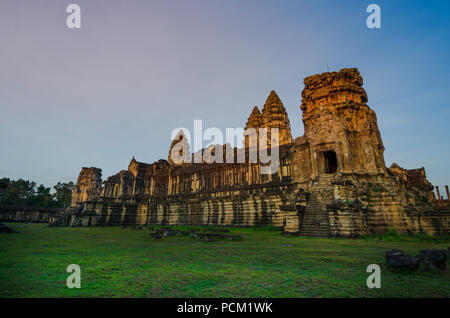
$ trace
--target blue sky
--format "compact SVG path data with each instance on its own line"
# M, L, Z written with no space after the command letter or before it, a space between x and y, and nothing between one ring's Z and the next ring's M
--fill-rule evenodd
M50 186L59 181L75 180L82 166L102 167L104 178L126 168L133 154L139 161L151 162L168 156L171 130L179 126L192 128L194 119L202 119L204 127L243 127L254 105L262 106L271 90L275 89L287 108L294 137L303 135L300 106L304 77L345 67L358 67L364 79L364 85L369 97L368 105L377 112L379 126L384 143L386 164L395 162L406 168L425 167L431 183L441 186L450 182L449 99L450 68L449 64L450 22L450 1L340 1L190 0L138 1L60 0L38 1L2 0L0 6L0 176L31 179ZM82 11L82 29L72 31L66 27L66 5L78 3ZM374 2L381 6L382 29L367 29L365 22L367 5Z

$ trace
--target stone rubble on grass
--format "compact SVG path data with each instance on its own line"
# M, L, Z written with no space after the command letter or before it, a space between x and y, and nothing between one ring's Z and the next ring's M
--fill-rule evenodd
M385 252L386 262L386 267L393 269L408 269L413 270L418 269L421 263L425 264L424 265L424 270L430 270L432 265L440 269L441 270L445 270L447 267L448 254L450 250L450 247L449 250L425 249L420 251L420 254L413 256L408 255L404 251L395 249Z
M396 269L404 268L405 269L409 269L413 270L418 268L420 264L420 260L419 258L408 255L404 252L400 250L393 249L393 250L385 252L386 260L386 267Z
M182 236L188 236L192 238L202 240L206 242L211 242L219 240L239 241L243 239L241 235L226 234L222 232L229 232L229 229L215 230L215 231L223 233L200 233L200 229L194 229L190 231L181 231L170 228L161 228L156 230L156 232L150 234L152 238L157 239L162 239L163 237Z
M420 258L421 262L423 262L425 266L425 269L430 269L432 265L444 271L447 267L448 251L444 250L430 249L425 249L420 251L420 254L416 257Z
M19 232L5 225L0 223L0 233L19 233Z

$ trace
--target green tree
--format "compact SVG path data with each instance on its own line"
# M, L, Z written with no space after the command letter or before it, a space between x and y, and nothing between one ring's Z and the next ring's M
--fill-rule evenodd
M15 180L11 180L8 178L1 178L0 183L7 187L3 189L3 195L1 203L8 205L22 205L48 207L59 207L64 208L69 206L71 202L71 198L74 186L73 182L64 183L58 182L53 188L55 193L51 193L51 188L46 187L42 184L36 187L36 182L22 179Z
M30 200L34 199L36 183L35 182L21 179L15 181L8 178L2 178L1 181L7 184L7 186L4 192L4 197L2 201L4 204L17 205L24 205L28 204Z
M65 208L69 206L71 202L71 198L74 186L74 182L63 183L59 182L52 188L55 190L54 197L56 201L58 207L63 207Z
M56 206L56 203L51 193L50 194L51 188L46 187L42 184L37 187L34 197L27 203L30 205L34 206L49 207Z

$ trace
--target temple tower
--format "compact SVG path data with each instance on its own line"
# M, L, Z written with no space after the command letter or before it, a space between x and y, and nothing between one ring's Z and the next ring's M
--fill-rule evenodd
M357 68L350 69L343 69L338 72L324 73L304 78L305 87L302 93L302 102L301 107L306 137L310 146L311 159L313 176L338 172L347 173L354 173L387 174L383 154L384 148L377 124L376 113L367 106L367 94L362 87L363 81Z
M285 144L292 143L293 139L292 138L290 124L288 116L284 106L277 94L274 90L272 90L266 101L266 102L262 110L262 127L268 128L268 139L270 142L270 128L279 128L279 144L281 145Z
M262 126L263 122L261 114L257 106L254 106L254 107L247 121L245 128L246 131L251 128L254 128L256 131L256 137L257 135L258 137L258 131ZM250 143L250 140L251 136L245 136L245 147L248 148Z
M260 112L257 106L254 106L252 112L247 121L245 129L250 128L260 128L262 125L262 117Z

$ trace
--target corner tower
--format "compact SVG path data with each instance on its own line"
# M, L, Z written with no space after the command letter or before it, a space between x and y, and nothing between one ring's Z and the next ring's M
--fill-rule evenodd
M310 146L313 176L338 172L347 173L358 173L387 174L383 154L384 148L377 124L376 113L365 103L368 101L366 91L362 88L363 80L357 68L343 69L338 72L328 72L304 78L305 87L302 93L302 102L301 107L306 137Z

